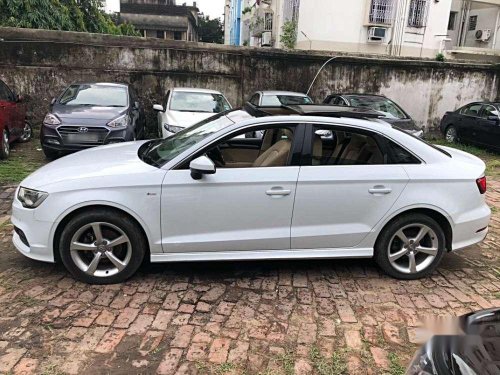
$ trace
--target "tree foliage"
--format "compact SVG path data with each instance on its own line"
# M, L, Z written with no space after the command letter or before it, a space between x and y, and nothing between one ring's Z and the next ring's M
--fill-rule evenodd
M290 49L294 49L296 45L297 39L297 26L296 22L290 21L288 21L283 24L282 29L282 34L280 39L281 43L285 48Z
M223 26L221 20L217 18L213 19L209 19L211 17L200 14L199 19L199 31L198 29L199 37L199 41L207 43L213 43L224 44L224 35Z
M75 31L95 33L102 33L118 35L139 35L132 25L118 22L118 20L107 14L103 11L102 0L0 0L0 26L56 30Z

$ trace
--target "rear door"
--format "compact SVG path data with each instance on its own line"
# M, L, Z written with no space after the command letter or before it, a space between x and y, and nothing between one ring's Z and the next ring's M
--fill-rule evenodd
M402 165L388 163L390 159L379 135L370 132L353 128L327 125L310 125L308 134L310 134L309 140L305 136L305 155L312 155L311 160L304 160L299 176L291 228L291 245L293 249L349 248L359 244L391 208L403 191L409 179ZM320 135L327 131L332 131L337 138L340 134L350 141L340 156L332 158L324 144L325 140ZM307 151L308 144L311 150Z
M5 124L6 128L9 133L9 138L12 140L17 138L20 136L22 128L22 122L20 119L20 114L17 107L14 96L12 92L3 81L0 80L0 111L2 111Z
M481 117L478 121L476 126L477 138L481 144L492 147L496 148L500 148L500 118L498 109L494 106L488 104L483 106L481 113Z

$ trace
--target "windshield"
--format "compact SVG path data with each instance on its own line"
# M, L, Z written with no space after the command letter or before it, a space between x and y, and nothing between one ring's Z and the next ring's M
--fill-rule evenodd
M233 110L233 111L221 113L183 130L165 139L154 140L144 144L139 151L139 156L144 162L158 167L162 166L179 155L192 146L202 141L206 138L222 129L235 123L247 119L252 118L247 112L240 110Z
M62 105L82 105L91 106L114 107L124 107L128 106L128 96L127 89L123 87L92 85L70 85L61 96L58 103Z
M387 98L379 97L350 97L349 99L353 107L363 107L368 108L382 112L387 118L400 119L406 119L407 117L405 113L393 102Z
M283 106L296 105L313 104L313 100L306 96L277 95L264 95L262 99L262 106L278 106L285 105Z
M170 105L170 110L184 112L218 113L220 113L231 109L231 107L223 95L219 94L202 93L192 92L183 92L181 91L173 93Z

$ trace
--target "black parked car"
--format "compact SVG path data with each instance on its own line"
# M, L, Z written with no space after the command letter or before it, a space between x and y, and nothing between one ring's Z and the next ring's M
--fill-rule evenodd
M500 151L500 103L480 102L475 102L466 105L455 111L446 112L440 124L440 129L449 143L461 141L487 147Z
M384 96L368 94L358 94L352 93L350 94L333 94L326 97L323 103L326 104L339 106L360 107L368 108L379 112L384 115L383 120L391 124L416 136L421 137L423 136L423 130L419 129L412 118L399 106L394 102Z
M101 145L135 140L143 138L145 127L145 118L143 110L140 106L135 91L130 85L110 83L80 83L71 85L57 98L52 100L50 111L44 119L41 131L41 142L44 153L49 158L55 158L62 152L70 152Z

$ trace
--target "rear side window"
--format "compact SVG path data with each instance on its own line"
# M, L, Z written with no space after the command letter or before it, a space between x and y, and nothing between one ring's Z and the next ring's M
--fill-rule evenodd
M390 158L391 164L420 164L419 160L409 152L402 147L395 143L387 139L387 146L391 157Z

